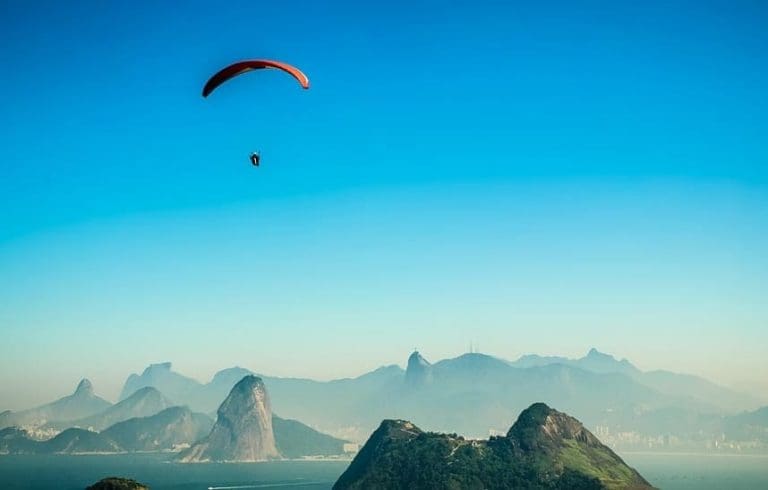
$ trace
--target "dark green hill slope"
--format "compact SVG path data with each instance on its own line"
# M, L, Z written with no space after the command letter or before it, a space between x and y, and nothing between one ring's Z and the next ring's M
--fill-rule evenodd
M648 482L573 418L539 403L524 410L506 436L482 440L468 440L454 434L425 433L409 422L400 420L385 420L373 434L346 471L334 485L334 490L375 488L384 490L401 488L418 489L554 489L561 490L622 489L645 490L653 488Z

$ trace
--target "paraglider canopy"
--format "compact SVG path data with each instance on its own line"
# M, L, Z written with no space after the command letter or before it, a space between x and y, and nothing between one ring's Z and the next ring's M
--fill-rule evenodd
M211 93L220 85L232 78L250 71L262 69L276 69L284 71L294 77L304 89L309 89L309 79L303 72L296 67L283 62L263 59L256 60L248 60L235 63L224 68L212 76L205 85L202 92L203 97L207 97Z

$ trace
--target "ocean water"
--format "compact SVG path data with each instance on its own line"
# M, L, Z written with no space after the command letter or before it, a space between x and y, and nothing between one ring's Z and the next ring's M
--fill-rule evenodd
M247 464L179 464L167 462L167 456L154 454L137 455L49 456L0 456L0 490L82 490L88 485L106 476L123 476L133 478L149 485L152 490L181 490L234 489L328 490L349 463L342 461L293 461ZM630 453L622 455L627 462L643 474L652 484L664 490L768 490L768 457L752 456L692 455L670 455Z
M178 490L235 489L328 490L348 465L349 461L286 461L262 463L230 463L184 464L167 462L168 456L155 454L133 455L8 455L0 456L0 490L82 490L87 486L107 476L118 476L132 478L146 484L153 490Z
M623 453L622 457L628 464L636 469L650 482L657 487L664 490L768 490L768 456L762 455L749 456L741 455L688 454Z

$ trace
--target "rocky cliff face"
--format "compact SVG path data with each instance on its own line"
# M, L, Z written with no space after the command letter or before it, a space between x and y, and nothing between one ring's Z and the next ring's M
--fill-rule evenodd
M270 403L263 381L256 376L248 375L236 384L217 412L217 420L208 436L202 441L180 455L181 462L223 461L241 461L245 462L260 461L281 457L276 447L272 424L272 416Z
M601 442L576 419L556 410L549 408L545 403L535 403L521 413L517 420L507 433L507 437L517 443L522 450L536 450L552 448L557 448L567 441L572 440L582 444L586 447L604 447Z
M87 396L89 397L94 395L94 391L92 383L89 379L85 378L79 382L74 393L75 396Z
M414 351L409 357L405 376L406 385L410 387L419 387L432 381L432 366L418 351Z
M532 490L620 490L644 490L652 488L649 483L588 431L575 419L538 402L524 411L505 437L492 438L486 441L465 439L461 436L423 432L411 423L403 420L384 420L334 486L334 490L380 488L410 488L414 490L440 488L481 488L492 489L525 488Z

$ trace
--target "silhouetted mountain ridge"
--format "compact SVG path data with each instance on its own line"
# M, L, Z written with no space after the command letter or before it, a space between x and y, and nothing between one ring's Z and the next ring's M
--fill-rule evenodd
M210 429L213 422L204 415L192 413L187 407L172 407L149 417L137 417L115 424L101 432L97 432L79 428L68 428L49 440L39 441L31 439L26 431L16 428L8 428L0 431L0 452L16 454L53 454L114 453L140 451L172 450L178 446L192 444Z
M626 359L619 360L592 347L589 352L582 358L572 359L556 356L539 356L534 354L524 355L517 360L510 362L511 366L526 368L560 364L574 367L597 373L616 373L623 374L655 390L668 395L688 398L692 401L701 404L708 404L720 410L733 411L760 406L760 401L754 397L718 385L698 376L675 373L664 370L641 371Z
M472 353L431 363L420 352L412 352L404 372L399 366L386 366L357 377L324 382L309 379L260 376L269 392L275 411L288 418L300 420L322 431L345 439L362 440L383 418L406 417L431 430L457 431L476 436L486 435L489 430L501 430L507 421L537 399L563 408L593 426L607 423L630 431L641 417L651 421L655 412L664 417L663 411L673 407L689 414L722 414L759 405L740 395L696 377L668 374L658 371L644 373L625 359L619 360L592 348L584 357L577 359L529 355L512 362L484 354ZM163 392L186 393L186 398L174 400L210 414L228 393L240 375L253 373L239 366L218 372L209 383L204 384L173 372L169 363L150 366L141 376L131 375L122 393L128 393L133 387L150 384Z
M87 379L82 379L73 394L59 399L53 402L30 409L16 412L6 411L0 414L0 428L12 426L39 425L52 421L72 421L93 415L104 410L113 404L95 395L92 383Z
M96 431L100 431L114 424L136 417L146 417L156 414L165 409L175 405L154 387L145 387L138 390L127 398L107 408L103 411L89 417L69 422L53 422L45 425L44 428L54 428L63 429L71 427L78 427Z

